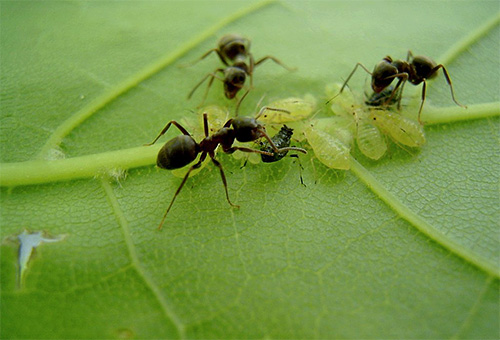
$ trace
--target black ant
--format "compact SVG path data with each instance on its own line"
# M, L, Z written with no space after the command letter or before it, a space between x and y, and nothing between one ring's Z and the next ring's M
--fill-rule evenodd
M233 34L229 34L223 36L218 43L218 47L210 50L200 57L196 62L203 59L213 52L216 52L220 59L226 67L224 68L218 68L201 79L195 86L188 95L189 100L198 88L206 79L210 78L202 102L203 103L214 80L217 79L223 82L224 86L224 91L226 98L233 99L244 86L247 76L250 77L250 89L253 88L253 72L255 67L267 60L272 60L279 65L290 71L295 70L285 65L278 59L272 56L266 56L255 62L253 56L249 51L250 47L250 40L239 35ZM222 76L216 74L221 72Z
M226 122L222 128L213 134L209 135L208 119L206 113L203 114L205 138L199 143L196 142L185 128L175 121L169 121L156 138L150 143L145 145L152 145L163 135L167 132L172 124L181 131L182 135L173 138L164 145L160 150L157 157L157 166L164 169L171 170L183 167L187 165L196 159L199 153L201 153L200 160L190 167L173 197L157 229L161 229L165 219L179 193L193 170L199 168L208 155L214 164L219 168L227 200L230 205L234 207L240 207L231 202L229 197L226 178L221 163L215 159L215 149L221 144L223 152L231 154L237 150L250 153L257 153L265 155L272 156L276 153L280 153L293 150L298 152L307 153L304 149L293 147L286 147L278 148L267 134L264 126L257 120L263 112L267 110L280 111L284 110L267 107L262 107L258 114L255 118L243 117L238 117L230 119ZM272 148L272 152L265 151L243 147L233 146L234 141L247 142L255 141L262 137L266 138Z
M426 80L434 78L437 74L438 69L442 69L451 91L452 100L459 106L467 108L458 102L455 98L451 80L446 69L442 64L438 64L427 56L413 56L412 52L408 50L407 60L394 60L388 55L380 61L371 73L362 63L357 63L353 70L348 77L341 88L339 95L359 66L372 76L371 87L375 93L380 93L390 85L396 77L398 81L387 101L390 102L400 87L398 102L398 110L400 107L401 97L404 86L407 80L414 85L418 85L423 82L421 103L418 113L418 121L421 123L420 117L425 99L426 89Z

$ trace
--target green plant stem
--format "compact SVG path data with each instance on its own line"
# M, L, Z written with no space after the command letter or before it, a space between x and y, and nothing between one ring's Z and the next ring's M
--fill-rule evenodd
M134 75L118 84L105 93L95 99L87 105L75 113L57 128L48 139L37 155L37 159L44 159L50 150L56 148L69 133L87 119L121 95L136 87L140 83L154 75L169 65L173 63L222 28L242 17L260 9L275 1L273 0L265 0L256 3L237 12L217 22L217 23L175 50L149 65Z
M155 163L156 156L162 145L153 145L155 146L133 148L59 160L37 160L15 163L6 163L0 164L0 186L12 186L29 185L91 177L103 174L112 169L126 169L150 165ZM473 105L466 109L458 107L429 109L426 113L426 124L450 123L457 121L492 117L500 115L500 103L495 103Z
M351 170L360 180L394 211L400 216L414 226L421 232L429 237L453 253L481 269L490 275L500 279L500 269L496 264L491 262L472 252L460 244L455 242L449 238L404 204L394 195L388 190L365 168L351 156L350 158Z
M59 160L37 160L15 163L0 164L0 186L9 186L30 185L58 181L71 180L92 177L106 174L109 170L116 169L126 169L154 164L156 156L162 145L153 145L155 146L133 148Z
M458 106L442 107L435 107L429 106L425 107L422 116L426 125L449 123L461 121L500 116L500 102L494 102L492 103L488 103L472 105L467 108L463 108Z
M454 45L444 54L438 59L440 63L447 64L451 62L459 55L464 51L469 48L472 44L476 42L498 25L500 24L500 13L495 15L492 19L486 22L486 23L479 27Z

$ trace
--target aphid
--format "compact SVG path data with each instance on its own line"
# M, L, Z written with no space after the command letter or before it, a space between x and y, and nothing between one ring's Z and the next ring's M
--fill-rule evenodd
M295 70L283 64L279 59L269 55L255 61L250 51L250 40L234 34L230 34L222 37L219 41L217 48L210 50L202 56L199 60L203 59L211 53L215 51L226 67L222 68L218 68L201 79L195 86L188 95L188 99L190 99L199 86L207 79L209 80L202 102L203 103L214 80L217 79L223 82L225 97L232 100L244 86L246 81L247 75L250 79L250 89L253 89L253 76L254 68L267 60L271 60L290 71Z
M264 113L260 119L262 121L268 124L280 124L293 122L306 119L312 114L316 106L316 99L311 95L307 94L303 98L291 97L275 101L269 104L270 107L286 110L286 112L282 112Z
M458 105L462 107L466 107L458 102L455 98L451 80L446 69L442 64L438 64L427 56L413 56L412 52L408 50L407 60L394 60L388 55L380 61L371 73L362 63L357 63L353 70L347 78L340 90L339 94L341 93L356 70L359 66L372 76L371 87L375 93L380 93L385 89L397 78L398 81L387 101L390 102L397 92L400 87L398 102L398 110L400 107L400 103L404 85L408 80L412 85L417 85L423 83L420 107L418 113L418 121L421 123L420 117L425 99L426 89L426 80L434 78L437 74L438 70L442 69L451 92L452 100Z
M347 170L350 169L350 165L349 156L350 148L337 138L332 135L317 128L311 125L304 132L304 133L309 144L313 150L315 155L322 163L331 168Z
M267 134L265 128L257 119L265 110L276 110L268 107L263 107L260 111L256 118L240 117L229 119L220 130L210 135L207 114L203 114L204 124L204 130L205 138L198 144L184 127L175 121L170 121L153 141L146 145L152 145L173 125L181 131L182 135L173 138L164 145L160 150L157 157L157 166L161 168L169 170L181 168L195 160L200 152L201 155L196 163L190 167L173 197L162 219L158 228L161 229L166 217L187 179L192 171L200 167L204 160L209 156L212 162L219 168L227 200L231 206L238 207L230 201L227 186L226 178L221 163L215 159L215 150L220 144L224 153L232 153L239 150L244 152L266 154L271 156L275 153L279 153L288 150L293 150L305 153L307 152L303 149L291 147L285 148L277 148L271 139ZM257 140L262 137L266 138L272 147L273 152L268 152L244 147L234 146L235 140L241 142L249 142Z
M370 121L369 117L366 113L366 111L360 110L356 110L352 112L355 117L356 129L355 133L356 137L356 142L361 152L366 156L372 159L377 160L383 156L387 150L387 145L385 137L377 127Z
M420 147L426 142L425 134L422 126L415 121L399 114L388 110L383 110L374 108L370 110L370 114L369 116L373 123L397 142L404 145L412 147Z
M285 125L279 130L279 132L274 135L271 139L274 143L276 147L280 148L289 147L291 142L291 138L293 134L293 130ZM278 153L274 153L270 156L265 154L261 154L261 158L263 162L269 163L279 161L288 154L288 150ZM271 154L274 150L268 142L263 142L260 148L262 151L266 151Z

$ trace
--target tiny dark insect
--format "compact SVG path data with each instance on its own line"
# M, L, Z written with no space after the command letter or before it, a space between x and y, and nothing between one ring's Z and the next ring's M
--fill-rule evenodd
M201 105L204 101L215 78L219 80L224 84L224 91L226 98L231 99L235 98L238 92L244 87L247 77L250 77L250 89L253 89L253 76L254 68L267 60L271 60L290 71L295 70L283 64L279 59L269 55L255 61L250 51L250 40L239 35L235 34L229 34L222 37L218 43L218 47L210 50L200 57L196 62L203 59L213 52L217 53L220 60L224 63L225 67L215 69L213 72L209 73L198 82L188 95L189 100L200 85L208 79L209 81Z
M289 147L291 142L291 138L293 134L293 130L285 125L283 125L279 132L274 135L271 139L278 148ZM278 153L274 153L270 156L265 154L261 154L261 158L263 162L269 163L278 161L287 156L288 150ZM269 153L273 153L273 149L268 142L263 142L259 150L265 151Z
M390 106L398 102L400 98L400 93L393 95L394 87L390 86L378 93L374 92L368 97L366 98L365 103L366 105L371 106L379 107L382 106Z
M292 147L277 147L267 134L265 128L257 119L265 110L279 110L263 106L256 118L240 117L229 119L220 130L210 135L207 114L203 113L204 129L205 138L199 143L194 140L186 129L176 121L169 121L156 138L150 143L145 145L152 145L173 125L181 131L182 135L173 138L164 145L160 150L157 157L157 166L164 169L171 170L181 168L187 165L196 159L201 152L199 160L189 168L173 197L157 229L161 229L166 217L179 193L193 170L199 168L208 155L214 164L219 168L227 200L231 206L238 207L230 201L227 186L226 178L221 163L215 159L215 150L220 145L225 153L232 153L238 150L250 153L257 153L265 155L272 156L277 153L293 150L306 153L304 149ZM233 146L234 141L245 142L255 141L263 137L268 141L272 149L270 152L243 147Z
M357 63L353 70L347 78L340 90L339 95L343 90L348 82L359 66L372 76L371 87L375 93L380 93L386 89L397 77L398 81L390 96L386 101L391 102L396 95L398 90L401 86L399 93L399 97L397 100L399 110L404 85L408 80L412 85L417 85L423 83L420 107L418 113L418 121L421 123L420 117L425 99L427 80L436 77L439 69L442 69L451 92L452 100L459 106L466 107L458 102L455 97L451 80L446 69L442 64L438 64L427 56L413 56L412 52L408 51L407 60L394 60L389 56L387 56L375 66L372 73L362 63ZM339 94L329 100L330 101Z
M278 148L286 148L290 146L292 135L293 137L293 129L283 125L280 130L271 139ZM275 153L271 156L265 154L261 154L261 158L263 162L268 163L276 162L280 160L286 156L289 150L285 150L281 152ZM297 154L293 154L289 156L297 159L299 166L300 176L300 180L301 184L305 186L302 175L303 168L300 162L299 158ZM259 150L266 151L270 153L274 150L268 142L262 142Z

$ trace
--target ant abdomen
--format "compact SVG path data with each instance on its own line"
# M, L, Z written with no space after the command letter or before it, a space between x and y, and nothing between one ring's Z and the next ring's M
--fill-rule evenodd
M169 170L181 168L195 160L199 152L199 147L192 137L188 135L180 135L175 137L166 143L160 150L157 157L157 166L161 168Z
M438 64L433 60L428 57L424 56L415 56L412 61L412 65L414 66L417 77L414 79L411 78L409 79L411 83L417 85L423 81L423 79L431 79L437 76L437 73L435 69Z

